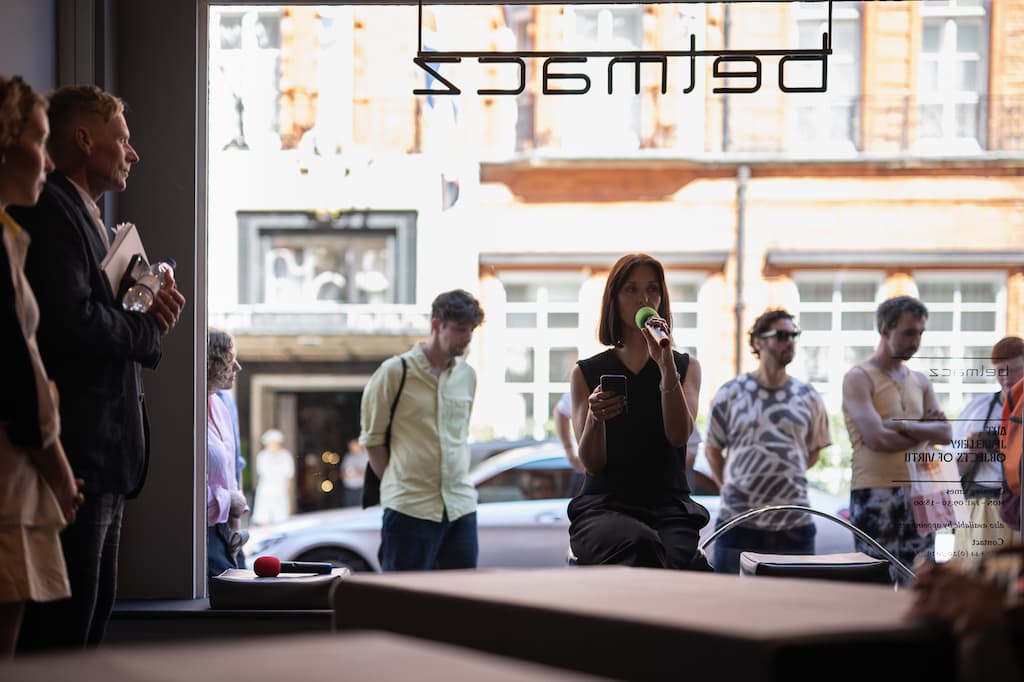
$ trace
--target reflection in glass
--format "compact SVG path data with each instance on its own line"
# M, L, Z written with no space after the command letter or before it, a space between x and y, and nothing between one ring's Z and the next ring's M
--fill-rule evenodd
M920 299L925 302L953 302L956 288L954 283L948 282L919 282L918 287Z
M395 295L393 283L393 239L388 237L355 237L343 234L299 234L289 231L264 233L260 243L265 247L263 269L263 289L261 302L288 306L328 303L380 303L393 302Z
M995 283L991 282L965 282L961 284L961 300L966 303L995 303L997 298L997 293L998 287Z
M803 372L798 371L802 379L814 383L828 382L828 347L800 346L795 363L799 369L802 364Z
M548 318L548 328L561 328L574 329L578 326L579 316L577 313L549 313Z
M878 286L875 282L846 282L840 283L839 288L842 301L846 303L857 302L861 302L874 303Z
M871 355L874 352L875 348L871 346L846 346L844 349L844 365L847 367L852 367L860 364L866 361Z
M563 382L569 380L570 373L578 358L578 352L576 348L552 348L549 355L549 380L552 382Z
M831 329L832 321L832 313L828 312L810 312L799 315L798 321L800 328L806 331L826 331Z
M233 50L240 49L242 44L242 15L229 15L225 14L220 17L219 26L219 36L220 48L223 50Z
M958 365L955 369L960 370L961 359L954 360L951 356L951 348L947 346L922 346L909 364L914 369L923 373L934 385L943 384L949 384L954 373L954 364ZM948 386L944 390L949 391Z
M966 311L961 314L961 329L964 331L995 331L996 327L996 316L994 311Z
M871 312L843 312L841 315L841 329L845 331L858 330L870 330L874 329L875 323L875 315Z
M801 302L832 302L833 285L831 281L797 281L797 288Z
M673 321L675 329L696 329L697 325L697 313L693 312L683 312L679 313L673 313Z
M991 348L986 346L966 346L962 364L965 369L963 383L982 384L992 383L996 380L994 374L988 374L992 369L990 365L990 354Z
M692 282L673 282L669 281L668 286L672 303L675 304L686 302L696 302L699 288L699 284Z
M953 331L953 312L931 311L927 323L927 329L930 331Z
M506 313L506 326L509 328L536 328L536 319L537 317L535 313Z
M554 466L531 468L523 467L502 472L482 482L477 485L480 503L507 502L530 500L556 499L570 496L569 484L570 472L567 465L555 467Z
M512 382L529 382L533 380L534 366L534 349L521 347L508 347L505 354L506 364L505 380Z

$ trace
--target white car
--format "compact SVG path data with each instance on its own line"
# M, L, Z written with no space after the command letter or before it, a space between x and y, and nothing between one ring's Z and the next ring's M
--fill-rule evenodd
M551 567L565 566L569 541L567 512L572 472L560 444L554 441L545 441L538 444L509 450L486 459L471 470L470 477L479 492L478 527L480 568ZM271 555L283 560L304 561L327 561L358 571L381 571L378 559L382 510L379 506L366 509L348 508L305 513L282 523L250 528L250 540L244 548L250 565L258 556ZM816 550L820 554L853 551L852 532L830 521L814 516L817 527ZM846 501L812 486L809 490L811 507L835 515L845 515ZM712 520L701 532L702 541L713 531L719 500L718 496L694 495L693 499L708 509ZM712 556L712 547L707 547L707 555Z

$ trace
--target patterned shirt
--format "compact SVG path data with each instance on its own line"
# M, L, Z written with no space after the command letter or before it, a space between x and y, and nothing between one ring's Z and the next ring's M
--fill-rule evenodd
M718 520L724 522L743 512L771 505L790 504L809 506L806 473L810 453L831 445L827 415L823 400L812 386L790 377L781 387L770 389L759 385L750 374L744 374L724 384L717 393L712 403L706 443L711 447L727 451ZM811 524L812 520L807 513L786 511L763 514L754 518L749 525L760 530L779 530Z

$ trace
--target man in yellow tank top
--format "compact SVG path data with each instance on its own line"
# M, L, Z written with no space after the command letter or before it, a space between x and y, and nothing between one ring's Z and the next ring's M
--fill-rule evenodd
M876 540L909 568L919 553L933 554L935 533L915 525L911 504L906 453L920 450L931 444L947 444L952 439L950 426L940 408L931 383L919 372L911 371L905 364L919 349L929 313L920 301L906 295L884 301L875 312L880 338L877 349L866 361L848 371L843 382L843 411L852 446L851 521ZM856 549L877 556L877 550L857 539ZM906 577L893 570L894 578L905 583Z

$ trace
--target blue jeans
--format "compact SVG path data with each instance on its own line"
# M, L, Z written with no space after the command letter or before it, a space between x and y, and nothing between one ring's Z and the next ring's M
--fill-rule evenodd
M23 652L65 647L76 648L98 645L102 641L116 594L118 551L124 499L121 494L88 494L73 523L62 531L60 537L72 594L68 599L43 603L31 602L27 603L17 650Z
M814 524L791 529L775 531L745 528L741 525L731 529L715 540L713 565L715 572L736 574L740 572L740 553L745 551L781 554L813 554L815 550L814 540L816 529ZM718 520L717 526L724 525L725 521Z
M383 571L422 571L426 570L476 568L478 554L477 519L475 511L454 521L449 520L445 511L441 523L420 519L386 508L383 513L382 540L378 555Z

